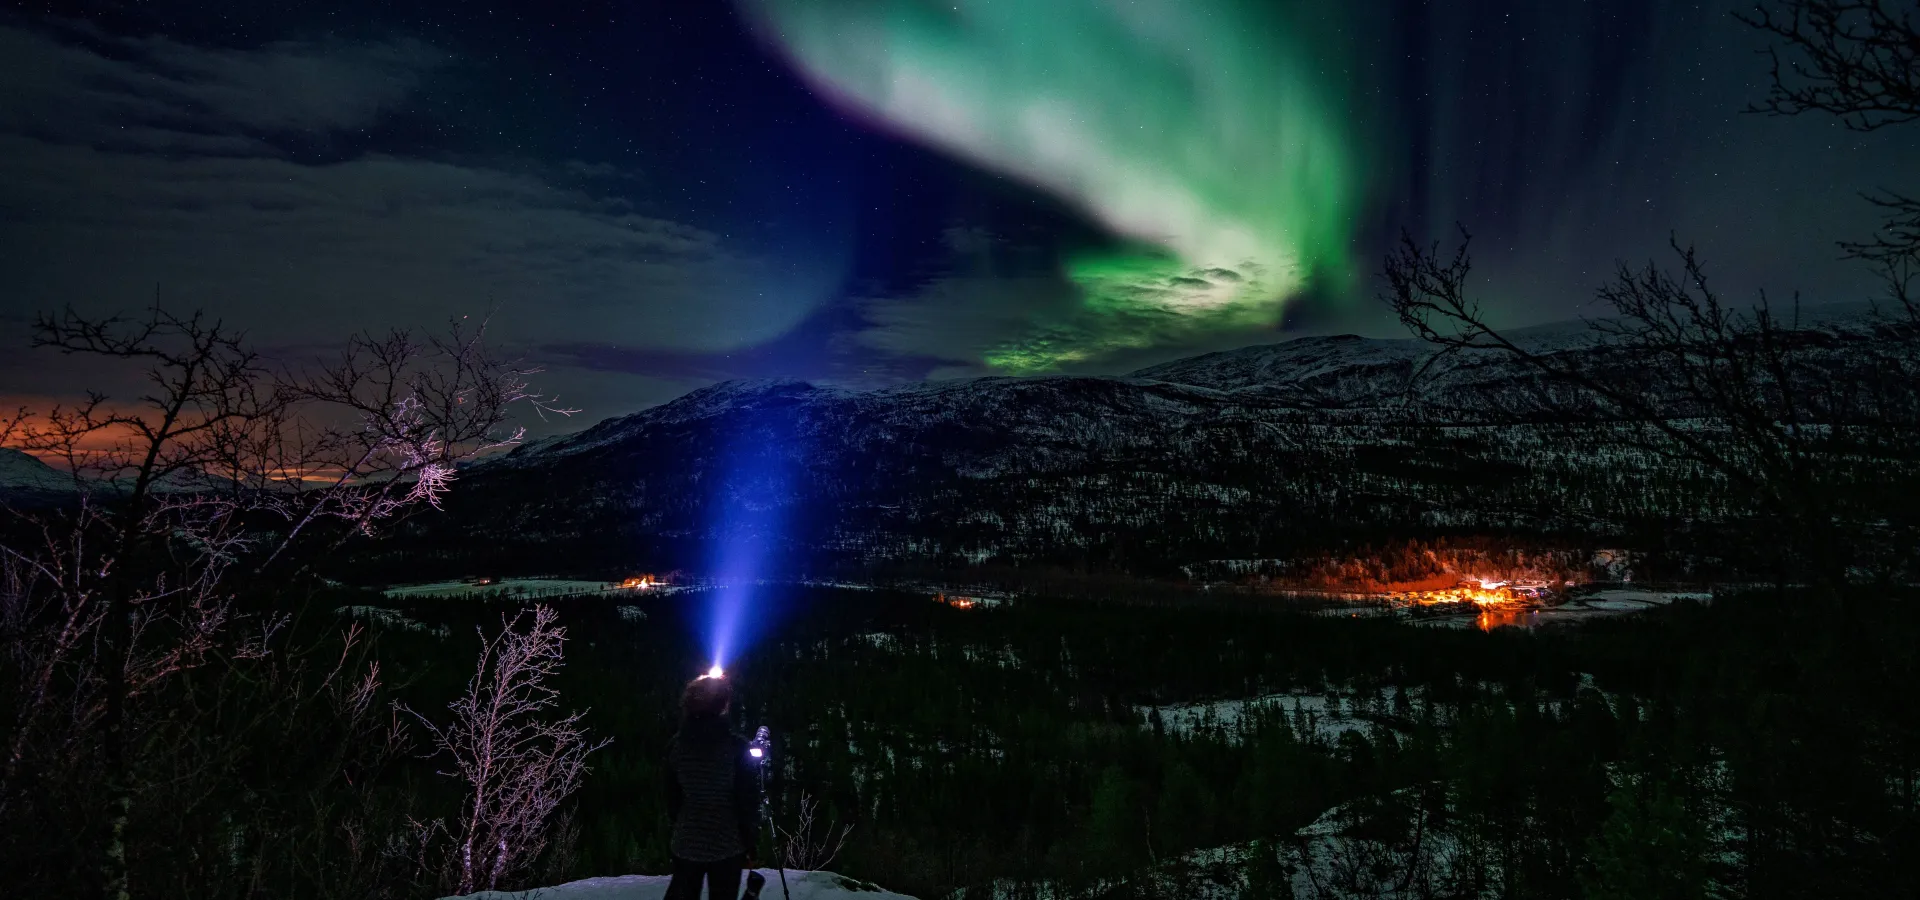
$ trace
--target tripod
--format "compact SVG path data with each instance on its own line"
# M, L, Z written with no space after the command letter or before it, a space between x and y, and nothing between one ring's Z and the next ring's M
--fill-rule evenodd
M767 791L768 767L771 761L771 752L769 730L766 726L760 726L752 743L753 755L759 764L758 772L761 795L761 814L768 827L770 839L770 847L776 855L775 860L785 900L792 900L784 873L784 859L780 854L778 832L773 820L771 795ZM752 890L752 895L758 897L757 890ZM759 877L755 872L753 877Z

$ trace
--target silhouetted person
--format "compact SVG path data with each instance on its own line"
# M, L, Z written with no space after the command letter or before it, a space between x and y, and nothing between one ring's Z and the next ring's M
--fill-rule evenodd
M756 840L761 802L755 765L749 755L747 739L731 732L726 721L731 699L731 685L722 677L703 677L688 684L683 695L681 727L670 743L667 762L668 811L672 824L670 848L674 866L667 894L668 900L695 900L705 882L710 900L735 900L739 893L741 876Z

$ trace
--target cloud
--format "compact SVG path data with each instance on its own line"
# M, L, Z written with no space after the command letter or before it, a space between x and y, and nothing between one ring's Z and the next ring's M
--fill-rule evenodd
M159 292L168 303L207 309L247 328L264 344L326 343L359 329L434 323L450 315L494 313L495 331L529 347L590 334L632 346L718 351L768 340L803 319L828 292L806 265L743 251L712 231L639 211L609 166L581 163L541 167L373 153L315 162L284 149L312 136L375 127L425 82L453 64L447 52L408 38L369 43L281 42L243 50L201 48L162 38L134 39L0 27L0 52L22 76L0 100L0 157L9 173L0 190L0 270L13 314L71 303L96 310L137 308ZM17 327L0 324L10 345L25 340Z
M98 146L223 154L268 152L263 135L349 131L369 127L411 95L428 75L451 62L448 53L416 40L398 39L370 44L281 42L244 50L199 48L162 37L120 38L74 28L69 41L41 31L0 27L0 56L16 62L16 77L0 107L0 130L63 143L86 143Z
M206 50L155 37L137 44L166 93L158 96L206 111L208 119L266 131L347 130L369 126L413 94L427 74L450 63L450 55L418 40L400 39L368 44L281 42L246 51Z
M856 344L891 356L928 358L944 362L980 364L993 348L1031 329L1038 318L1069 313L1078 300L1071 285L1050 277L1007 277L988 275L960 275L937 278L905 296L866 299L861 306L869 325L856 334Z
M533 175L379 155L317 167L268 158L173 158L115 153L0 137L0 154L16 177L0 187L0 204L37 214L0 224L0 264L19 292L43 305L74 297L121 304L146 300L157 283L168 297L224 311L271 310L269 320L290 333L307 334L330 323L375 322L500 306L518 333L578 331L576 318L589 316L630 342L711 350L763 338L787 325L766 292L778 272L729 250L711 232L634 213L625 202L549 185Z

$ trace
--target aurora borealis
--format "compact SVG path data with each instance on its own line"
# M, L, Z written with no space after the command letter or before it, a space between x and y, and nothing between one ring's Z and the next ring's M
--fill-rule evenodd
M753 0L768 33L802 71L851 109L985 167L1009 173L1065 199L1141 249L1077 253L1064 272L1081 290L1081 303L990 349L983 361L994 369L1015 374L1044 371L1118 350L1276 321L1282 305L1315 278L1346 277L1354 208L1362 192L1348 85L1327 74L1341 71L1338 30L1300 5L1227 0L1052 0L960 0L936 5L915 0Z
M1861 193L1915 183L1916 131L1851 134L1827 122L1741 114L1763 92L1765 42L1715 6L1643 0L1379 0L724 0L661 4L624 0L262 4L243 0L97 5L84 15L0 0L0 48L22 75L0 91L0 248L0 345L25 347L33 314L74 302L95 310L140 309L159 292L245 326L269 353L291 353L365 329L485 315L555 390L593 417L631 412L731 378L792 378L853 389L983 374L1121 374L1179 357L1318 334L1403 335L1374 299L1383 249L1403 228L1425 240L1472 228L1483 299L1500 323L1530 326L1580 317L1616 262L1664 256L1670 235L1699 245L1727 296L1801 293L1809 303L1860 299L1878 288L1867 271L1837 259L1834 241L1861 238ZM0 353L1 402L59 397L79 376L64 359Z

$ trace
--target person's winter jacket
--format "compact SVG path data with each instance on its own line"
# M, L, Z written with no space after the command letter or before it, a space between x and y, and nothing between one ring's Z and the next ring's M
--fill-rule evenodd
M723 718L687 720L669 744L667 772L668 813L672 822L671 851L676 858L693 862L713 862L750 853L756 842L761 803L756 765L749 754L747 740L729 731Z

